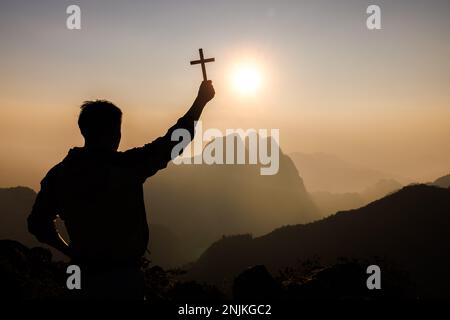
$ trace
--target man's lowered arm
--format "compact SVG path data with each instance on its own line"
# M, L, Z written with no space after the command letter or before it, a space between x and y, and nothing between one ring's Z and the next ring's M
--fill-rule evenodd
M52 198L50 187L46 177L41 183L41 189L38 194L32 209L32 211L28 218L28 231L32 234L41 242L51 246L68 256L70 256L70 247L60 235L55 225L55 221L57 213L54 203L55 199Z

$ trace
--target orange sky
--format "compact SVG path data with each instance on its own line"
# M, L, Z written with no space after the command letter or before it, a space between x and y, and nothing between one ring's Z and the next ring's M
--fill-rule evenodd
M78 107L85 99L107 98L121 107L124 113L122 149L145 143L163 133L191 104L201 78L200 67L189 66L189 61L197 58L199 47L204 47L206 57L215 56L216 62L208 65L208 74L215 84L217 95L203 115L203 127L232 128L280 128L281 148L286 152L322 152L334 154L346 160L420 181L426 181L450 172L450 85L449 2L442 1L381 1L383 30L370 31L365 28L365 9L370 1L231 1L151 2L137 1L126 3L103 1L79 1L82 9L82 31L70 31L65 28L65 4L45 0L40 5L17 1L4 4L0 14L0 38L2 45L0 84L0 186L28 185L36 188L41 178L50 167L62 159L70 147L83 144L76 123ZM250 97L236 94L230 79L234 65L248 61L259 67L262 81L260 90Z

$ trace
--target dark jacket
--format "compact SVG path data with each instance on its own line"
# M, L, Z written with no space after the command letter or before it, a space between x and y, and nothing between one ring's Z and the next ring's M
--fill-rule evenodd
M144 254L148 244L149 234L143 195L143 184L147 178L166 167L171 158L172 148L179 142L170 140L173 130L181 128L189 131L193 138L195 118L184 116L163 136L144 146L122 152L94 151L83 148L72 148L63 161L51 169L41 183L41 187L28 220L29 231L39 238L45 238L45 233L53 227L57 214L64 221L70 238L70 246L73 260L91 262L111 262L127 261L139 258Z

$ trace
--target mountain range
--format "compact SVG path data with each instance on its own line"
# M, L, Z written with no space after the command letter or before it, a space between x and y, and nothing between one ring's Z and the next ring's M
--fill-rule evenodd
M346 161L334 155L323 153L310 153L296 152L289 154L304 180L307 190L311 192L329 192L334 194L347 193L359 193L368 188L376 184L381 180L388 180L393 179L398 181L402 184L409 183L409 180L395 175L379 171Z
M260 176L258 166L245 165L237 166L180 166L170 165L166 171L158 174L145 185L146 201L150 223L150 257L153 263L168 267L176 267L200 257L188 275L215 281L251 264L258 263L268 264L272 271L295 260L304 259L316 254L325 260L332 260L339 256L362 256L383 255L409 265L414 262L418 266L411 271L422 276L434 256L446 264L444 244L448 244L447 232L449 207L448 202L449 190L430 186L409 186L361 208L338 213L320 221L312 222L319 219L316 207L289 157L281 154L279 175L273 176ZM15 239L31 247L40 245L27 231L26 220L36 195L32 189L24 187L0 188L0 239ZM391 187L397 185L388 181L382 185ZM441 267L435 267L439 274L443 276ZM246 234L248 235L223 237L224 235ZM446 181L444 176L435 182ZM413 251L419 254L414 261ZM361 205L355 202L355 209Z
M36 196L35 190L25 187L15 187L13 188L0 188L0 239L14 239L19 241L28 246L35 246L40 243L27 231L27 218L30 212Z
M401 184L395 180L391 179L382 179L375 184L359 192L334 193L326 191L321 191L311 192L310 195L317 206L320 214L324 217L339 211L359 208L371 202L379 199L402 188Z
M285 268L310 259L319 258L323 264L332 263L341 257L372 260L380 257L398 266L411 277L421 297L450 297L450 278L448 274L450 267L450 256L448 252L450 245L450 189L426 185L411 185L358 209L341 212L316 222L282 227L263 236L254 238L248 234L225 237L211 245L191 268L186 276L191 279L218 283L222 283L252 265L265 265L271 272L276 273Z
M144 186L145 200L150 222L168 227L183 243L184 251L190 258L186 262L195 260L213 242L225 235L247 232L257 235L263 234L284 225L310 222L320 218L317 208L307 191L292 160L280 151L279 164L279 172L275 175L260 175L261 164L223 165L209 165L205 164L191 165L179 165L171 164L165 169L150 179Z
M20 242L29 247L34 247L41 246L50 249L53 255L56 260L68 260L61 253L37 241L37 239L28 232L27 225L27 218L30 212L36 196L36 192L30 188L24 187L15 187L13 188L0 188L0 239L12 239ZM151 224L149 226L151 238L149 249L151 253L151 258L153 262L164 266L175 266L180 260L185 261L185 256L183 251L180 246L181 241L169 230L163 226ZM63 222L57 219L57 227L65 239L68 239Z
M449 188L450 186L450 174L447 175L442 177L441 177L437 179L433 182L433 185L439 186L445 188Z
M275 175L263 177L260 173L261 164L251 165L178 165L170 164L167 168L148 180L144 186L145 200L150 228L150 238L149 249L152 261L164 267L175 267L196 260L209 245L224 235L245 232L261 235L283 225L309 222L320 218L317 208L305 188L296 168L288 156L280 153L279 172ZM40 244L27 232L26 219L31 210L36 194L32 189L22 187L14 188L0 189L0 239L13 239L18 240L29 246L35 246ZM63 224L59 223L57 227L64 232ZM55 256L61 258L61 255L53 251Z

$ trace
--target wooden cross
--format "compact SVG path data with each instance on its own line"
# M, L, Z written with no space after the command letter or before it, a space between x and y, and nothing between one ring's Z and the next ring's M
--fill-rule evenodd
M206 81L207 81L207 77L205 63L212 62L216 61L215 60L215 58L212 58L204 59L203 50L201 47L199 50L200 60L195 60L190 62L191 65L200 64L201 64L203 76L203 80Z

